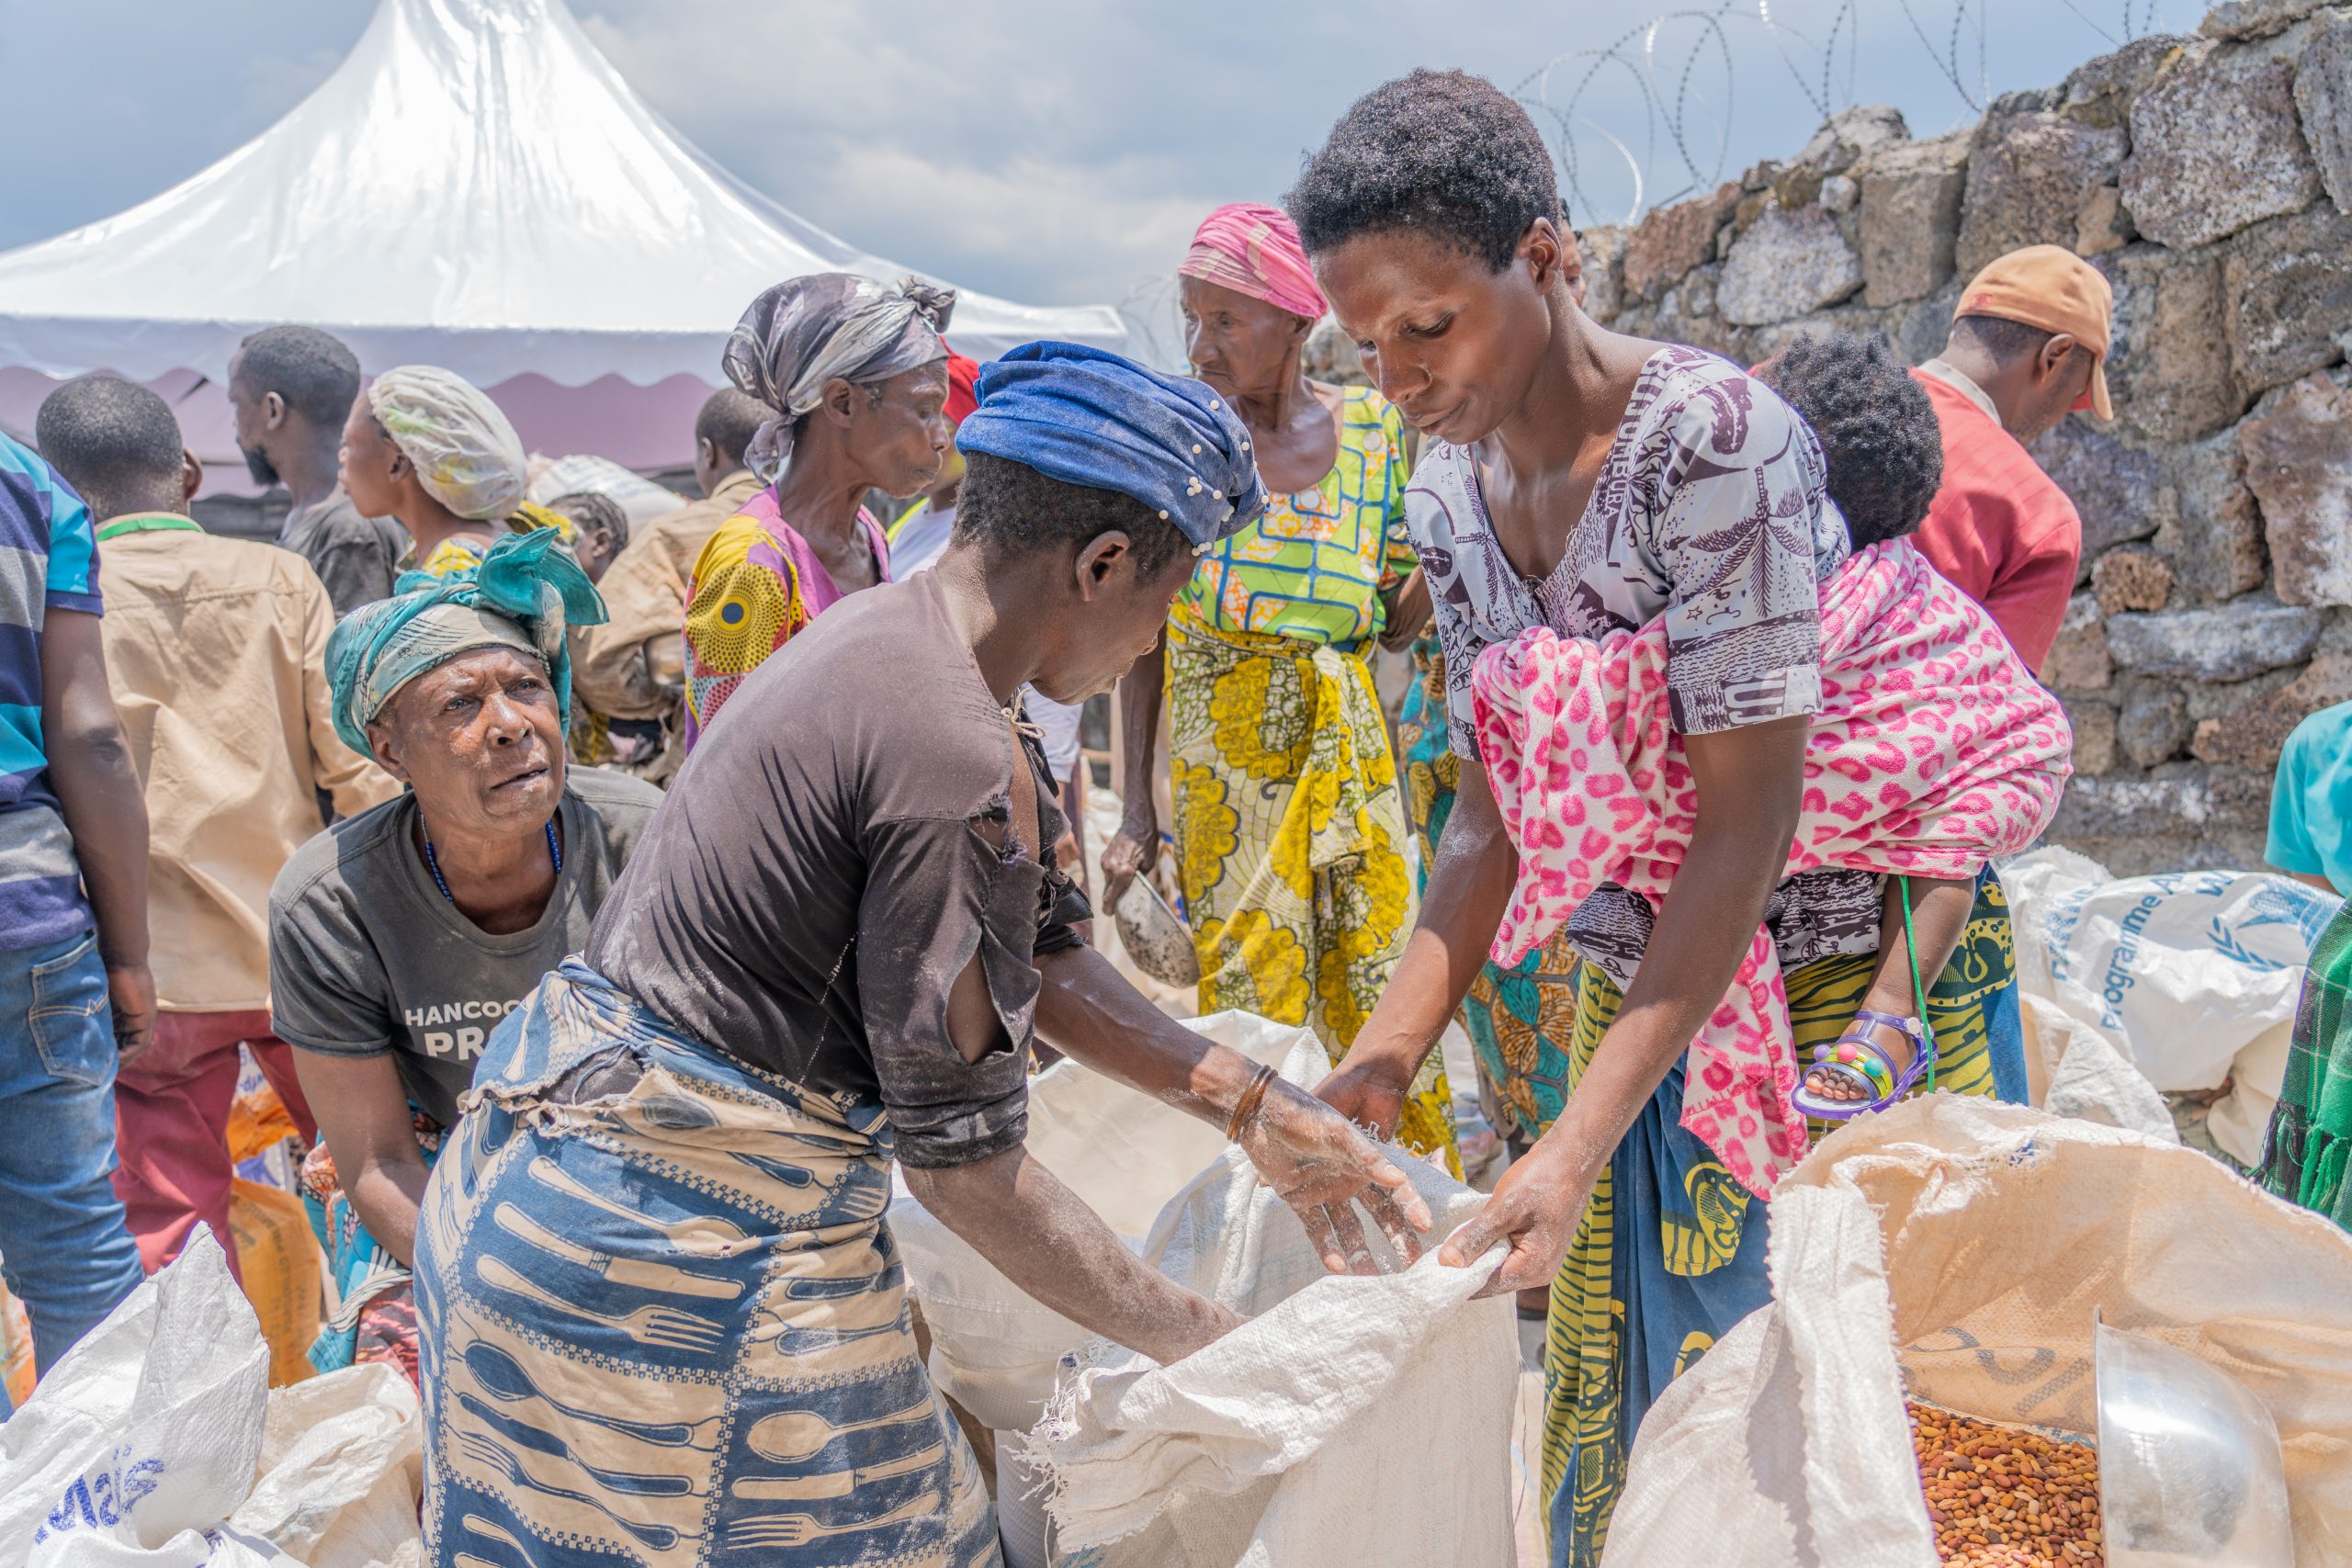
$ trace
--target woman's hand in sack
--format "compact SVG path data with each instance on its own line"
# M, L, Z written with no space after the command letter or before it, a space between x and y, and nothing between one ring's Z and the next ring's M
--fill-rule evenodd
M1477 1293L1476 1300L1552 1283L1577 1234L1600 1169L1560 1141L1547 1136L1535 1144L1526 1156L1514 1160L1498 1182L1487 1204L1455 1231L1441 1250L1441 1261L1449 1268L1475 1267L1497 1244L1508 1241L1510 1250Z
M1368 1050L1352 1050L1318 1087L1316 1097L1353 1122L1385 1140L1394 1137L1415 1070Z
M1335 1273L1377 1274L1382 1271L1369 1247L1356 1206L1359 1202L1385 1235L1396 1256L1409 1264L1422 1253L1417 1235L1431 1228L1431 1213L1405 1172L1345 1116L1287 1082L1275 1081L1237 1140L1266 1182L1297 1213L1328 1269Z

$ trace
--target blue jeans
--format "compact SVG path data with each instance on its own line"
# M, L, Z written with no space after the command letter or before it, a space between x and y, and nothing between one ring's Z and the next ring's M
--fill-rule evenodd
M116 1163L113 1093L118 1061L106 972L93 934L85 933L48 946L0 953L0 1273L25 1307L34 1336L36 1371L43 1371L141 1283L141 1260L110 1180Z

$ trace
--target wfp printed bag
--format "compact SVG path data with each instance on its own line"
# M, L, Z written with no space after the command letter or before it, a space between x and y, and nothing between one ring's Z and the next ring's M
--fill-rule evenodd
M1080 1326L1029 1297L908 1195L901 1182L886 1216L932 1339L929 1371L938 1387L992 1429L1026 1431L1051 1393L1061 1358L1091 1337ZM1026 1150L1139 1250L1162 1208L1227 1146L1222 1130L1072 1061L1064 1059L1031 1080ZM1307 1031L1234 1010L1184 1021L1185 1028L1266 1066L1279 1066L1299 1043L1315 1043Z
M1938 1560L1905 1416L1906 1396L1994 1423L2095 1433L2092 1317L2173 1344L2231 1373L2270 1410L2280 1433L2300 1568L2352 1562L2352 1239L2324 1218L2268 1197L2206 1156L2132 1133L1972 1098L1938 1093L1852 1122L1826 1140L1777 1189L1770 1208L1772 1303L1741 1322L1653 1404L1634 1445L1608 1540L1604 1568L1841 1568L1847 1564L1933 1568Z
M1439 1243L1486 1200L1422 1160L1399 1157L1436 1221L1419 1263L1375 1278L1328 1275L1292 1211L1263 1186L1238 1150L1225 1150L1166 1207L1144 1252L1162 1272L1252 1320L1172 1366L1095 1340L1073 1359L1024 1453L1044 1481L1058 1568L1380 1568L1438 1563L1498 1568L1512 1562L1510 1425L1520 1351L1510 1299L1469 1301L1502 1257L1499 1247L1474 1268L1446 1269L1434 1255ZM1329 1069L1320 1044L1304 1036L1283 1067L1290 1080L1311 1089ZM1374 1250L1396 1266L1370 1226Z
M2332 894L2272 873L2202 871L2116 879L2089 858L2053 846L2002 865L2000 874L2013 909L2020 989L2029 1000L2040 998L2102 1036L2160 1091L2201 1091L2231 1082L2232 1092L2212 1105L2205 1128L2217 1145L2244 1167L2259 1164L2264 1134L2283 1086L2298 997L2312 948L2343 901Z
M273 1547L229 1534L224 1521L249 1492L259 1459L270 1351L210 1230L199 1224L176 1261L141 1286L51 1369L24 1406L0 1430L0 1562L49 1566L80 1562L136 1564L142 1568L243 1568L282 1562Z
M316 1378L272 1397L267 1385L271 1351L217 1241L199 1224L178 1259L143 1284L52 1368L0 1434L0 1562L48 1568L407 1568L422 1561L414 1510L421 1438L416 1395L402 1379L381 1369Z
M2116 879L2096 862L2063 848L2044 848L2001 864L1998 871L2016 926L2019 985L2027 994L2043 996L2108 1036L2161 1091L2193 1091L2220 1086L2238 1055L2267 1034L2290 1032L2302 976L2312 951L2343 900L2273 873L2199 871Z

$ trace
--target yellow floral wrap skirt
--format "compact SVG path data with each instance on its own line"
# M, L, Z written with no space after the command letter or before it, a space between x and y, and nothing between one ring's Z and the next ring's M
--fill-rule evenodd
M1198 997L1203 1012L1236 1008L1313 1029L1335 1064L1343 1056L1392 974L1408 938L1413 902L1403 849L1407 830L1395 761L1369 671L1359 652L1275 636L1212 629L1182 607L1170 615L1167 659L1175 841L1183 898L1202 970ZM1415 1080L1396 1133L1402 1145L1460 1168L1447 1082L1434 1051Z

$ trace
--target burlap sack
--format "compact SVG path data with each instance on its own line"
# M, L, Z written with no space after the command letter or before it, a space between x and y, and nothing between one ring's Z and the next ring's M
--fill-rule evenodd
M1937 1561L1904 1417L1907 1394L1981 1419L2093 1432L2092 1317L2179 1346L2233 1374L2267 1405L2280 1429L2301 1568L2352 1562L2352 1238L2325 1220L2268 1197L2203 1155L2132 1133L1974 1099L1935 1094L1848 1124L1781 1183L1770 1204L1773 1303L1741 1323L1653 1405L1635 1445L1608 1542L1607 1568L1934 1567Z

